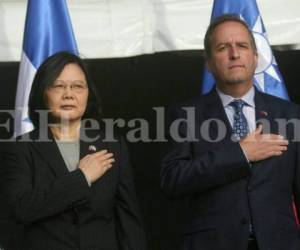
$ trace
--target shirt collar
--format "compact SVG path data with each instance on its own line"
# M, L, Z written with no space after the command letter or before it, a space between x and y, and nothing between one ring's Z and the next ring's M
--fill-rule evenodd
M231 102L237 99L241 99L245 102L246 102L248 106L255 107L254 99L255 91L254 87L253 87L243 96L239 98L235 98L222 92L217 86L216 89L216 90L221 100L224 107L228 106Z

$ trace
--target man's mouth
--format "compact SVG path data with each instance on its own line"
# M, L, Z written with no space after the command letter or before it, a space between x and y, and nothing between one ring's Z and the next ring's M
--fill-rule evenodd
M244 68L244 65L232 65L228 68L230 69L243 68Z

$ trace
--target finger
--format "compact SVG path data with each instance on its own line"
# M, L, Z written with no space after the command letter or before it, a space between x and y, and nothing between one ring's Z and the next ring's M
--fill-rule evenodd
M276 149L276 151L286 151L287 149L287 147L285 146L278 146L274 149Z
M283 152L281 151L272 151L270 152L271 156L278 156L282 155Z
M289 143L289 141L287 140L281 140L278 144L283 146L287 146Z
M263 134L262 138L263 137L264 138L268 138L274 140L284 140L284 137L282 135L274 134Z
M270 143L276 145L286 146L290 143L286 140L271 140Z
M108 154L98 156L95 158L99 161L103 161L109 159L113 157L113 154L111 153L106 153Z
M284 137L280 135L270 134L265 134L260 137L260 142L276 143L279 144L288 145L288 140L284 139Z
M264 152L280 151L285 151L287 150L287 146L283 145L269 145L265 146L262 150Z
M112 164L108 164L106 168L109 169L114 165Z
M112 157L114 155L111 153L106 153L108 152L105 153L101 152L103 153L98 152L96 153L95 153L91 155L90 154L90 159L94 159L98 160L105 159Z
M111 168L113 165L113 163L106 163L108 164L102 165L101 169L104 170Z
M287 151L288 147L284 145L273 145L272 147L268 147L267 151L271 152L275 151L279 151L283 153L283 152Z
M283 153L280 151L273 150L271 151L267 151L263 153L261 159L265 159L275 156L279 156Z
M105 166L111 164L115 162L115 159L111 158L113 159L109 159L101 162L102 166Z
M90 154L92 156L99 156L104 155L109 151L105 149L106 150L103 150Z

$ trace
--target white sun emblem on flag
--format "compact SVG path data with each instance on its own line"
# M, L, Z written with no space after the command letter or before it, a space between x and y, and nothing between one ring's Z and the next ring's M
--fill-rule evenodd
M273 55L270 45L267 38L266 32L264 32L264 30L262 22L260 15L259 15L252 29L254 36L258 52L258 65L255 72L255 76L254 76L259 88L263 91L265 90L264 85L265 87L264 78L265 74L267 74L276 80L276 81L281 82L280 76L278 74L275 68L277 65L275 58Z

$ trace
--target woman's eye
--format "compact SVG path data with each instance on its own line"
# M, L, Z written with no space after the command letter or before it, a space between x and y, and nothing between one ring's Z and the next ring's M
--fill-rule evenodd
M65 87L61 84L55 84L57 85L53 85L52 88L55 89L62 89Z
M75 84L71 86L72 88L72 89L76 90L80 90L84 88L84 86L80 84Z

